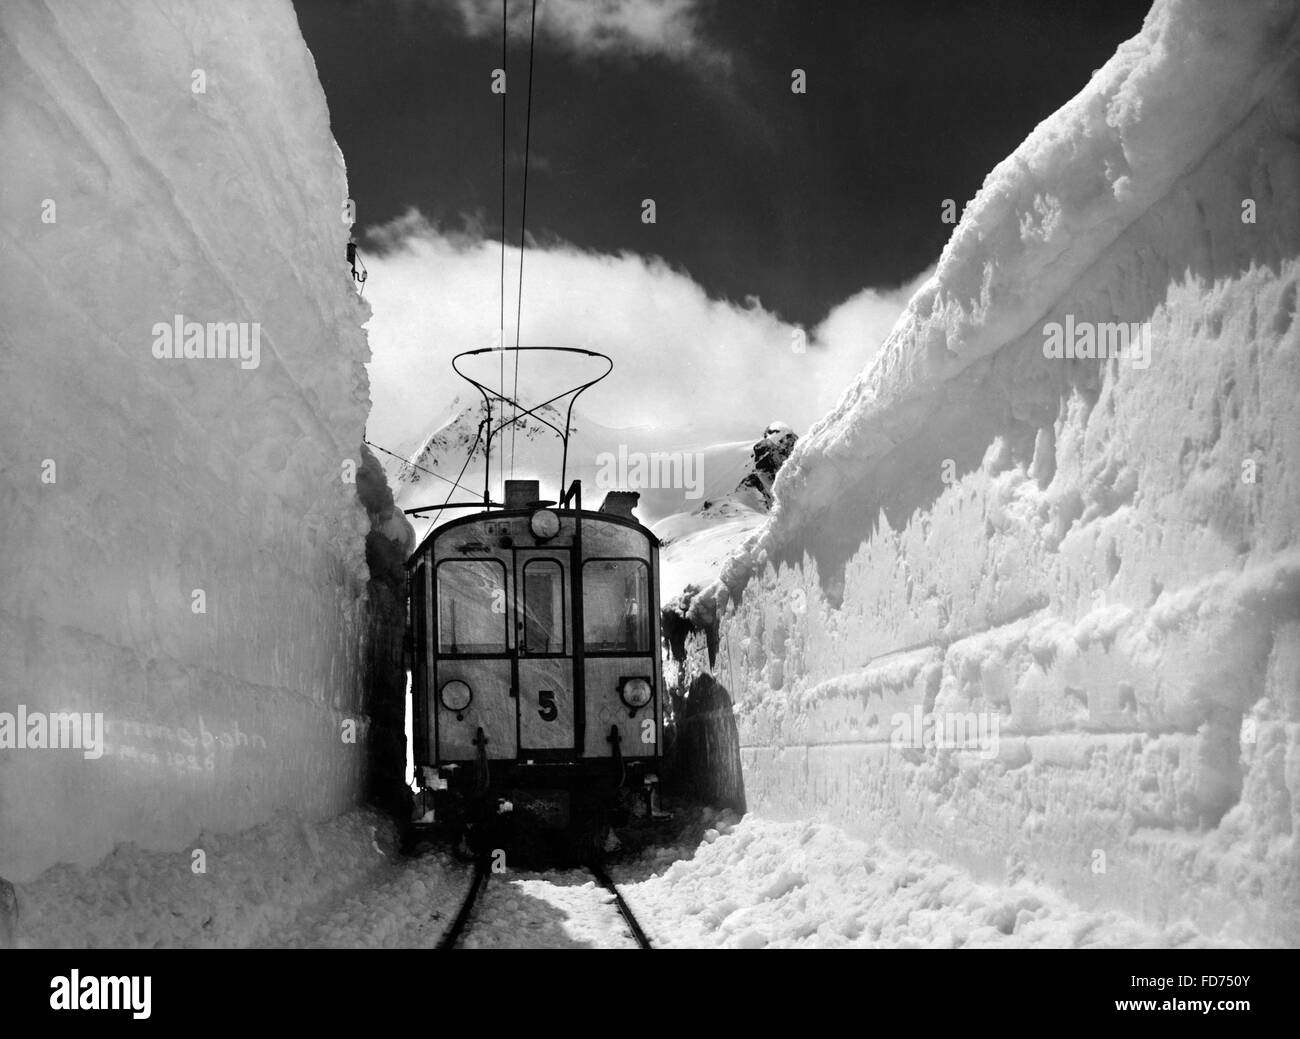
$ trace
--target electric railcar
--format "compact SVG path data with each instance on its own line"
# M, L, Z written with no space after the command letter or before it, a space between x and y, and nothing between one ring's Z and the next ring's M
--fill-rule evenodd
M454 519L433 529L409 559L414 757L420 779L431 793L434 814L460 818L471 803L534 809L556 826L566 825L574 791L605 794L604 803L622 811L638 803L650 805L663 745L657 537L633 517L627 492L612 492L598 511L583 510L578 480L557 506L539 501L536 481L507 481L504 508Z

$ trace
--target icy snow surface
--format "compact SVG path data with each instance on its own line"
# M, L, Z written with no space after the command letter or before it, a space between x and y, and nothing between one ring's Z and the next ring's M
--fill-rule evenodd
M871 365L798 445L776 481L772 516L697 597L692 617L722 616L717 660L696 639L689 669L714 669L736 699L748 804L769 817L834 820L859 836L927 850L992 882L1027 871L1085 906L1121 908L1158 926L1187 917L1206 933L1266 943L1300 944L1300 420L1300 327L1296 322L1300 232L1300 4L1157 0L1142 30L988 177L949 241L933 278L915 296ZM1151 362L1049 358L1043 350L1047 323L1145 322ZM998 724L991 752L891 745L896 716L917 712Z

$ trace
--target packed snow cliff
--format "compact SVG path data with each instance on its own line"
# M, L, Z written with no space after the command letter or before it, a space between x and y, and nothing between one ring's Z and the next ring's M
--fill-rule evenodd
M1256 942L1300 943L1300 421L1300 333L1296 320L1300 241L1300 13L1297 3L1158 0L1139 33L987 178L946 247L935 275L916 295L871 365L799 444L775 481L772 516L689 608L699 624L719 627L697 643L691 666L715 670L737 701L748 804L770 814L831 818L868 837L927 849L995 880L1022 876L1053 885L1082 905L1122 907L1155 924L1186 917L1208 933Z
M347 182L320 85L288 0L195 5L170 0L149 5L7 4L0 8L0 119L6 143L0 180L0 229L9 271L0 282L0 442L3 446L0 557L0 875L21 882L56 862L90 864L124 841L161 851L186 849L201 831L233 831L262 822L282 808L319 820L355 804L365 782L375 672L391 687L401 654L392 636L394 569L411 534L361 447L368 408L366 318L345 265Z

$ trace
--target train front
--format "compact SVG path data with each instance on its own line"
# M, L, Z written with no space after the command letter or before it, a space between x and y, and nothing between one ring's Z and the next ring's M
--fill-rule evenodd
M583 511L577 482L558 508L539 501L536 481L507 481L505 507L455 519L434 529L411 558L412 726L421 822L461 830L510 824L561 831L607 826L652 813L663 739L663 713L658 621L658 540L632 515L633 493L612 492L598 511Z

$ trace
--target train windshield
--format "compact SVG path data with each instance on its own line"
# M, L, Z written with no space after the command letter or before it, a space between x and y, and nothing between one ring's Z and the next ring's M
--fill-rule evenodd
M504 566L495 560L452 560L440 564L437 569L438 633L439 653L478 654L507 652L506 633L507 614Z
M562 570L559 563L553 560L535 560L526 564L523 571L524 604L523 651L530 654L562 654L564 650L564 615Z
M647 564L640 560L588 560L583 570L584 621L583 625L585 645L588 652L627 652L642 653L650 651L649 579Z

